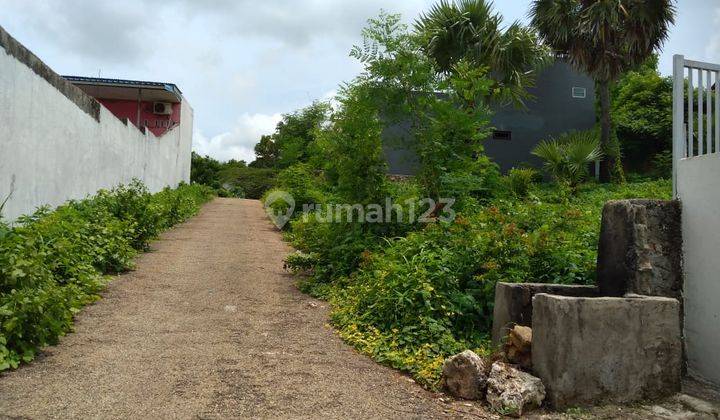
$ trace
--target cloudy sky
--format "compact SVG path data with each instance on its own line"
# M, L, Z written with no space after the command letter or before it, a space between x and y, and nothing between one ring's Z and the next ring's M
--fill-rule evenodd
M340 82L351 80L360 68L348 55L351 46L360 41L360 32L366 20L382 10L402 14L409 23L435 0L163 0L0 0L0 24L60 74L159 81L176 83L195 109L195 151L223 160L238 159L253 160L253 147L261 135L272 132L281 115L311 103L314 99L331 97ZM672 54L681 53L695 60L720 62L720 0L679 0L677 23L663 53L660 69L667 74L671 71ZM497 0L496 7L508 21L525 18L529 0Z

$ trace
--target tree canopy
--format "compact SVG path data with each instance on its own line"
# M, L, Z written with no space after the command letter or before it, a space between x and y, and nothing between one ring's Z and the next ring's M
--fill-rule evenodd
M423 50L433 61L438 71L445 73L455 72L458 63L465 61L475 66L487 69L489 78L495 82L491 92L496 100L521 104L530 96L526 88L532 87L538 72L550 59L549 50L541 43L535 31L516 21L503 29L503 17L494 11L492 3L485 0L462 0L452 1L442 0L417 19L415 28L420 37Z
M675 9L672 0L533 0L530 13L532 23L544 41L577 68L587 73L594 78L598 86L601 105L601 145L608 158L602 163L601 180L609 181L613 172L617 167L615 163L620 154L619 147L612 142L612 131L610 85L625 72L639 66L661 47L668 36L670 27L674 22Z

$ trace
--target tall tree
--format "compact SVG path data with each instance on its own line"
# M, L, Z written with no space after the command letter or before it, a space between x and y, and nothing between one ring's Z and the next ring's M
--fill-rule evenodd
M444 76L437 73L430 58L422 52L418 34L410 32L399 16L382 13L378 18L368 20L368 25L363 31L363 45L354 47L350 54L363 64L365 70L355 82L369 88L377 109L385 121L407 123L413 138L412 144L420 165L416 178L427 196L437 201L443 197L458 197L470 194L485 195L488 191L487 185L496 177L497 169L483 153L482 140L489 135L490 110L485 101L495 84L487 76L487 68L472 65L464 60L457 63L450 74ZM435 93L444 92L444 96Z
M644 172L648 170L650 163L655 161L658 153L666 155L671 152L672 140L672 98L673 84L672 77L663 77L657 70L658 58L655 54L642 67L626 73L614 84L612 91L612 109L613 121L623 153L623 161L632 170ZM655 172L663 168L652 168Z
M206 155L204 157L194 152L191 153L191 182L211 186L214 188L220 188L219 177L219 173L222 168L222 164L218 161Z
M489 77L496 83L491 90L494 99L521 104L530 96L526 88L533 86L538 70L549 61L549 50L543 46L534 30L514 22L504 29L502 15L494 12L492 3L485 0L442 0L420 16L415 25L416 32L421 36L424 52L430 56L441 73L453 73L458 63L465 61L475 66L487 68Z
M318 129L322 127L328 121L330 109L329 103L321 102L316 102L309 106L293 113L284 115L282 119L278 124L272 138L278 150L277 161L278 168L285 168L299 162L307 162L311 155L310 149L315 141Z
M258 143L254 147L256 158L257 159L250 164L251 167L262 168L271 168L275 166L278 158L278 147L271 135L263 135Z
M584 71L594 78L599 92L601 107L601 142L606 158L601 165L601 181L610 181L619 153L619 146L612 143L612 127L610 91L612 83L625 72L639 65L661 46L668 36L670 27L674 22L675 9L672 0L533 0L530 13L532 23L546 43L558 53L566 57L578 69Z

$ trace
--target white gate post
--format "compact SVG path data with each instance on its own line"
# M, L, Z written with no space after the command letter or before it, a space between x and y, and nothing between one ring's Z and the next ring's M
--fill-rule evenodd
M684 141L685 137L684 120L684 67L685 61L683 55L674 55L673 60L673 144L672 148L673 152L672 163L673 172L672 176L673 198L678 198L677 183L677 169L679 160L685 157L685 148ZM691 91L688 95L692 95Z

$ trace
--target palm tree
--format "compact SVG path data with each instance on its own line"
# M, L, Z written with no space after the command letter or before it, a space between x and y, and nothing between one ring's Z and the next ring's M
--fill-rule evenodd
M527 88L533 86L537 71L544 64L548 63L550 57L548 49L541 44L535 31L515 21L503 31L501 15L493 11L493 4L485 0L442 0L425 13L421 14L415 24L415 30L419 34L424 51L434 62L439 73L452 73L459 62L466 61L475 66L487 68L490 76L496 84L494 91L499 93L495 97L506 103L511 102L522 106L524 99L529 97Z
M566 183L574 190L576 186L587 178L589 164L604 157L599 144L596 131L591 130L587 131L571 132L562 135L557 138L540 142L531 153L544 161L544 167L557 181Z
M531 7L530 16L542 39L559 54L565 56L571 64L593 77L598 87L601 107L601 145L608 157L601 165L601 181L610 181L612 171L620 151L611 144L611 118L610 85L623 73L643 63L667 39L670 27L674 22L675 9L672 0L534 0Z

